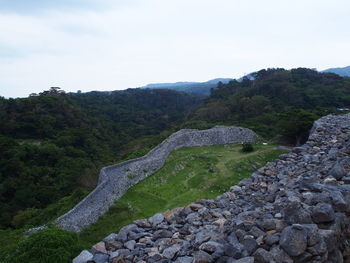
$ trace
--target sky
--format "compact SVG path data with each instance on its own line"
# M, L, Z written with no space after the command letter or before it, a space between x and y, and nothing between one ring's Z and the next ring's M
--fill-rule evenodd
M0 96L9 97L25 97L32 93L37 93L55 86L69 92L99 90L107 91L138 87L151 83L186 81L206 81L210 79L222 77L239 78L246 74L265 68L282 67L288 69L298 67L316 68L320 70L332 67L341 67L350 65L350 1L344 0L174 0L0 0Z

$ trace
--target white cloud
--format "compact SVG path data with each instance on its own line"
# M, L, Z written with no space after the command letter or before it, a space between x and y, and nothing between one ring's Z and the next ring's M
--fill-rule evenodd
M141 86L150 82L193 81L202 81L217 77L239 77L246 73L268 67L284 67L288 68L302 66L324 68L335 66L344 66L350 64L349 45L350 41L347 27L350 21L349 11L350 5L344 0L336 0L332 2L324 0L295 1L221 0L174 0L122 1L115 5L115 1L104 1L104 8L97 8L99 2L93 0L81 8L77 5L70 9L56 6L44 6L39 13L0 12L0 95L11 96L25 96L32 92L39 92L52 86L60 86L67 91L110 90Z

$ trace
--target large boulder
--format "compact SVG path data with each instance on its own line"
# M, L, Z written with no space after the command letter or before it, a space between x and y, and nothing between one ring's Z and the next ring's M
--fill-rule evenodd
M305 229L300 225L294 225L292 226L286 227L282 232L280 239L280 245L289 256L295 257L300 255L306 250L307 246L307 233Z

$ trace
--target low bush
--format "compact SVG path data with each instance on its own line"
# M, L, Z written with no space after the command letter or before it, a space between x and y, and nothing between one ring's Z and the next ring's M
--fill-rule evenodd
M241 151L244 152L253 152L254 150L254 148L252 144L248 142L246 142L242 144L242 147Z
M11 256L5 263L9 262L14 263L63 263L70 262L74 256L78 255L82 248L79 244L79 242L77 234L69 231L62 230L56 227L52 227L38 232L33 234L28 237L22 238L15 249L14 253Z

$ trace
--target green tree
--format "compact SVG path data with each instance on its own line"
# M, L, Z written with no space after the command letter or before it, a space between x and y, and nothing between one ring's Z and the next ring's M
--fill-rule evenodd
M38 232L33 234L26 238L23 238L19 243L12 255L9 255L5 263L13 262L16 263L21 263L25 262L30 263L64 263L68 262L76 255L77 255L82 248L80 247L78 238L77 234L72 232L66 231L56 228L50 228Z
M280 119L278 123L280 130L281 134L293 139L296 145L299 145L307 139L310 130L312 126L314 121L319 117L312 113L302 109L294 109L296 110L289 111L280 115Z
M248 142L246 142L242 144L242 152L252 152L254 151L254 147L253 147L252 143Z

